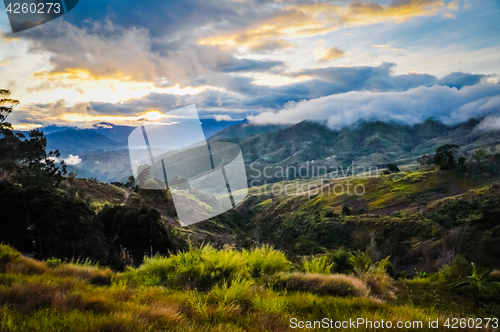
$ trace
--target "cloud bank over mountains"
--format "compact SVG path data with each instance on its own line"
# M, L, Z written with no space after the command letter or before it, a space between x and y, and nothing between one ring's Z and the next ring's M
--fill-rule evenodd
M250 122L257 124L293 124L305 120L326 121L328 126L333 129L339 129L352 124L361 119L367 120L394 121L412 125L431 118L450 125L459 123L475 117L494 116L500 114L500 84L477 84L472 86L465 86L460 89L455 87L436 85L429 87L423 86L400 92L375 92L355 91L296 102L290 102L282 109L276 112L268 111L249 117ZM498 116L496 122L488 122L482 125L482 129L493 129L498 127Z

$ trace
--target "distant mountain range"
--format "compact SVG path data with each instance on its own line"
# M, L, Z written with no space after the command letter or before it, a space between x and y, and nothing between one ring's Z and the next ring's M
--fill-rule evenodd
M265 164L280 164L287 165L309 161L321 161L327 159L341 165L346 165L353 162L359 165L376 165L392 162L403 159L434 153L437 147L447 143L460 145L464 152L480 146L487 146L500 144L500 132L485 132L476 128L480 120L472 119L467 122L454 126L448 126L432 120L428 120L421 124L409 126L396 123L372 122L361 121L343 130L331 130L325 125L316 122L304 121L288 128L273 132L245 138L234 139L240 145L246 163L258 162Z
M332 130L322 123L304 121L292 126L272 125L255 125L244 122L233 122L209 120L202 120L203 128L209 141L229 141L239 144L247 165L254 162L262 164L286 165L299 164L309 161L345 166L353 162L358 165L382 165L391 162L405 163L425 154L432 154L440 146L447 143L460 145L464 152L483 146L491 146L500 144L500 132L487 132L477 129L480 119L473 119L451 127L432 120L412 126L395 123L373 122L360 121L349 127L341 130ZM80 156L81 162L69 168L75 171L82 177L94 177L102 181L120 181L132 175L127 147L127 138L134 127L118 126L107 123L103 123L92 129L61 128L58 132L51 126L47 135L48 150L59 150L64 158L71 154Z

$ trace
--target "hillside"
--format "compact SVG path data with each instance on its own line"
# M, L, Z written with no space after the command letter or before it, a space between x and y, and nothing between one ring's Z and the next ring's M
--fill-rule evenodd
M437 147L446 144L456 144L461 146L464 153L480 146L500 144L500 132L486 132L475 129L480 121L472 119L467 122L454 126L447 126L429 119L423 123L412 126L408 126L395 123L373 122L361 121L349 127L339 131L332 130L324 125L313 122L305 121L288 128L272 133L262 134L239 141L246 163L256 162L270 164L279 164L288 165L310 161L325 161L326 157L330 164L347 165L352 163L369 166L391 162L434 153Z
M211 137L210 141L226 141L236 143L240 146L246 163L248 176L255 178L254 169L262 169L267 165L282 166L299 165L314 161L316 166L325 165L329 167L346 167L353 163L360 166L383 166L392 162L402 165L415 163L423 155L433 154L438 147L445 144L456 144L461 146L461 153L466 157L470 156L470 151L478 147L500 145L500 132L487 132L476 129L480 121L473 119L455 126L448 126L429 119L423 123L410 126L392 123L361 121L349 127L336 131L316 122L305 121L289 127L272 125L266 126L258 126L242 123L227 127ZM48 150L58 149L64 158L70 154L78 155L82 161L70 169L86 177L94 177L102 181L120 181L132 175L126 142L122 141L130 131L130 127L108 126L103 125L96 129L88 129L82 130L68 129L47 135ZM227 122L223 124L210 123L204 120L209 131L217 126L228 126ZM271 183L280 179L266 179Z
M245 122L246 123L237 124L229 127L225 129L219 131L215 134L211 136L206 136L211 138L208 140L213 141L227 139L237 139L246 138L257 135L271 133L288 128L290 126L284 125L256 125Z
M47 135L47 150L52 151L59 150L62 157L66 157L70 155L79 155L91 152L100 151L111 151L126 147L124 144L111 139L110 138L91 129L83 129L79 130L75 129L67 129L65 130L52 133Z

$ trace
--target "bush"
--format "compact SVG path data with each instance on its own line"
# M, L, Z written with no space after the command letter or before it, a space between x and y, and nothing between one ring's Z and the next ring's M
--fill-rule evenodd
M457 254L449 264L444 266L436 273L437 279L441 282L449 284L463 280L466 276L470 275L472 269L470 263L463 257Z
M229 249L218 251L209 245L198 248L192 248L188 251L179 253L168 257L157 256L153 258L146 258L143 265L135 272L129 269L128 276L131 279L138 277L147 285L158 285L184 289L191 289L208 290L217 284L221 284L225 281L229 283L238 278L247 277L249 273L248 263L244 256L239 252ZM133 275L137 272L137 276Z
M331 262L327 256L322 256L318 257L314 257L310 259L303 259L303 268L304 272L308 273L331 274L334 264L332 263Z
M7 245L0 244L0 269L7 264L11 262L16 258L20 256L20 253L9 246Z
M50 258L52 259L48 259L46 262L47 267L52 268L54 268L60 266L62 264L62 260L58 258Z
M222 286L216 285L210 292L207 297L207 302L210 304L218 304L231 305L236 304L249 306L252 294L250 290L253 283L251 280L234 280L230 285L225 281Z
M329 258L332 263L333 261L333 268L334 272L339 273L347 274L353 272L353 265L351 260L352 256L350 252L343 249L338 249L340 250L337 250L333 253L326 253Z
M372 265L372 261L370 257L365 253L360 251L357 251L352 255L351 260L351 265L352 263L354 273L358 276L362 275L368 271Z
M287 272L291 270L292 264L286 257L282 251L276 250L272 247L267 245L264 245L247 253L248 263L250 267L251 275L254 277L260 276L269 275L279 272Z

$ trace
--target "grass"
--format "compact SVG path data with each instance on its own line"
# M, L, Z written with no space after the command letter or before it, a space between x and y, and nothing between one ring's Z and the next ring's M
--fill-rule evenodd
M52 260L48 263L25 259L7 246L0 248L2 253L9 252L9 262L4 265L4 272L0 274L0 331L66 331L75 332L104 331L125 332L180 331L290 331L290 319L307 320L320 320L325 317L337 320L347 320L359 317L374 320L418 320L426 322L428 318L444 321L447 316L435 308L420 308L418 304L392 303L377 298L365 280L352 275L293 272L292 265L281 252L266 246L249 251L217 250L208 245L167 257L150 258L138 269L131 268L123 273L116 273L105 268L89 264L66 263ZM95 283L95 277L109 277L109 283ZM45 267L33 274L33 265ZM370 331L361 327L358 331Z

